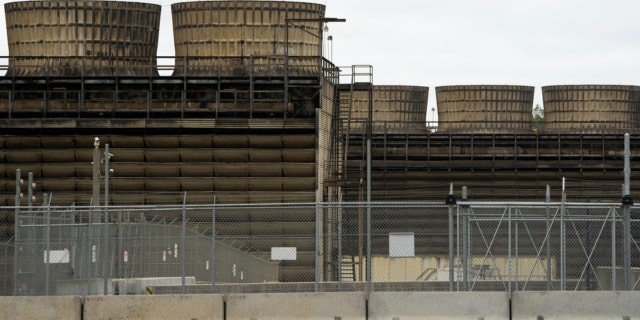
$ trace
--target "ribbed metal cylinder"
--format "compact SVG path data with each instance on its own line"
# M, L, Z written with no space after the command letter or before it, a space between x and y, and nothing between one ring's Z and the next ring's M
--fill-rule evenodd
M370 100L369 91L340 91L340 111L344 129L348 129L352 132L363 132L366 128L369 109L369 101L372 101L372 132L377 134L388 133L426 133L426 114L428 98L428 87L412 86L374 85L372 89Z
M5 4L6 25L10 59L7 76L79 76L148 75L157 73L156 62L161 6L152 4L120 1L35 1L13 2Z
M289 57L288 62L290 75L318 73L322 51L322 21L295 21L300 19L317 20L324 18L325 6L320 4L299 2L277 1L199 1L172 4L172 9L176 62L175 75L210 76L245 76L251 73L261 75L284 75L285 55Z
M560 85L542 87L544 110L544 132L554 133L623 133L629 131L638 131L640 127L640 86L616 85Z
M534 87L526 86L496 85L460 85L456 86L448 86L436 87L436 95L438 110L438 133L485 133L489 134L498 133L528 133L532 131L532 113L534 93Z

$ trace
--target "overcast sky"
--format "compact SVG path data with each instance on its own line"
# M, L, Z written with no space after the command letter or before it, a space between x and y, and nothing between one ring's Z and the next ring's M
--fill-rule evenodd
M430 90L429 107L435 107L435 87L443 85L502 84L536 86L535 103L543 104L539 87L547 85L576 84L613 84L640 85L640 0L385 0L311 0L326 5L326 16L348 19L346 23L331 23L328 32L333 36L332 59L339 66L362 64L373 66L375 84L428 86ZM164 6L158 55L174 55L171 25L170 5L178 0L142 0ZM3 12L1 12L0 56L8 55Z

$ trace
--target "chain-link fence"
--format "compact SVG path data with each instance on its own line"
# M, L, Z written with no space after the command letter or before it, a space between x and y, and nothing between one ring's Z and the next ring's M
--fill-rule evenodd
M584 203L558 204L474 203L469 205L463 204L458 206L457 233L459 244L456 248L456 256L461 258L457 265L460 270L457 274L456 288L464 290L505 290L510 292L516 290L621 290L630 289L637 290L640 279L640 253L638 227L640 222L637 208L615 204L596 204Z
M499 203L459 201L448 205L433 203L333 203L114 207L3 207L3 214L11 213L19 218L5 225L7 241L1 247L2 295L111 295L175 293L405 290L440 291L591 290L638 290L640 278L640 209L631 205L551 202L543 203Z

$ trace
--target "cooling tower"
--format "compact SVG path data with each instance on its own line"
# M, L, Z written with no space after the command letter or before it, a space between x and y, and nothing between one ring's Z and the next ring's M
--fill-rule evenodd
M152 4L118 1L81 1L34 1L14 2L5 4L6 25L10 59L7 76L115 76L156 75L156 62L161 6Z
M372 91L372 132L377 134L390 133L426 133L426 114L428 98L428 87L413 86L374 85ZM343 127L353 132L363 132L366 128L370 100L368 91L351 91L347 89L340 92L340 110Z
M524 86L496 85L460 85L458 86L444 86L436 88L436 94L438 110L438 133L488 134L501 133L528 133L532 132L531 124L532 120L532 111L534 92L534 87Z
M172 5L172 9L176 62L175 75L204 76L246 76L251 73L259 75L284 75L285 55L288 55L289 75L318 74L322 49L322 21L295 21L302 19L312 20L324 18L325 5L311 3L278 1L201 1L177 3Z
M640 126L640 86L612 85L560 85L542 87L544 107L544 131L551 133L623 133L629 131L637 131Z

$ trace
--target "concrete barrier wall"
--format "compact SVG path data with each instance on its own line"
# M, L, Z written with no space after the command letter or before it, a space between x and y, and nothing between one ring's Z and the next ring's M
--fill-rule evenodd
M227 320L242 319L327 319L331 320L338 319L344 320L355 319L361 320L366 318L366 303L364 293L338 292L325 292L323 293L284 293L262 294L236 294L227 296Z
M547 320L560 319L621 319L640 319L640 292L613 292L609 291L587 292L561 292L553 291L551 292L515 292L512 296L512 315L514 320L521 319Z
M482 319L486 320L495 319L509 319L509 301L507 293L501 292L379 292L372 292L369 298L369 320L380 319L388 320L393 319L405 320L418 319Z
M156 320L171 319L196 319L200 320L217 319L224 319L224 307L222 295L160 295L158 296L94 296L86 297L84 303L84 320L107 319L113 320L120 319Z
M25 297L0 297L0 319L70 319L74 320L115 319L224 319L224 295L196 295L116 296L90 296L84 298L84 310L81 297L71 296ZM368 304L369 319L401 320L422 319L509 319L509 301L506 293L498 292L372 292ZM366 318L367 307L364 292L322 292L318 293L264 293L227 295L226 319L338 319L345 320ZM588 292L513 292L511 304L511 315L514 320L595 319L640 319L640 292L612 292L608 291Z
M0 297L0 319L64 319L81 320L82 298L75 296L38 297L23 297Z

